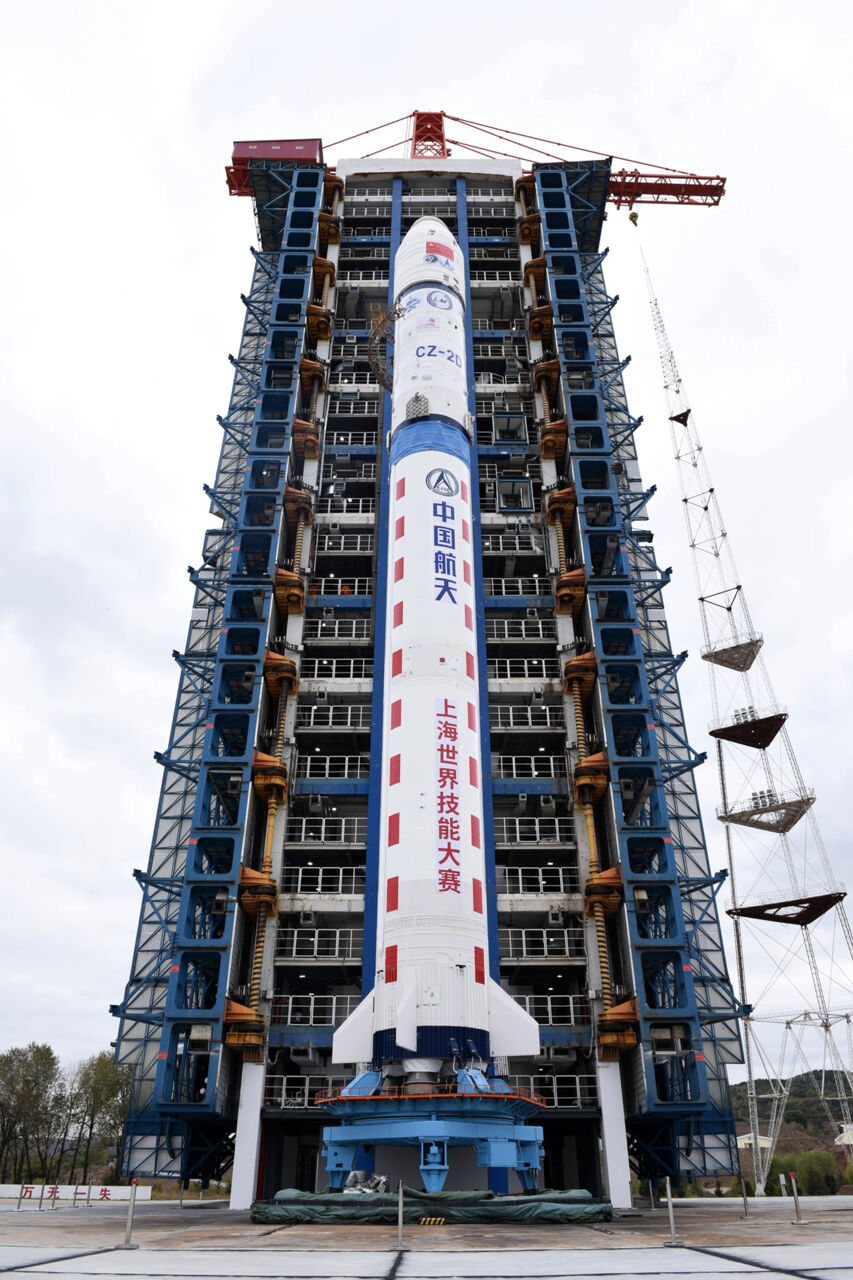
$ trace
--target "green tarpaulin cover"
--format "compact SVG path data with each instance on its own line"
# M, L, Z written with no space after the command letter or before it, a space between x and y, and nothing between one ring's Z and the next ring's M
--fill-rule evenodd
M417 1225L422 1217L441 1217L448 1224L514 1222L547 1223L585 1223L608 1222L613 1218L610 1202L595 1200L587 1191L544 1191L533 1195L501 1196L489 1191L477 1191L429 1193L404 1187L404 1222ZM272 1201L258 1201L252 1206L251 1219L254 1223L277 1225L312 1223L343 1224L351 1223L392 1224L397 1222L398 1198L396 1194L380 1193L359 1194L328 1191L315 1193L287 1189L277 1192Z

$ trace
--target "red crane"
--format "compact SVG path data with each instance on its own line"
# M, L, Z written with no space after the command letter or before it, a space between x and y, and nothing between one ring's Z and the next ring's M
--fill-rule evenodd
M611 169L606 200L619 208L631 208L641 203L718 206L725 192L726 179L718 175L707 176L665 166L647 164L634 159L522 133L505 127L489 125L454 116L442 111L430 112L416 110L407 115L364 130L329 144L334 147L399 124L406 125L403 137L368 154L378 155L400 147L408 148L410 157L417 159L447 159L451 154L449 146L457 146L486 158L513 158L527 165L550 160L562 163L571 158L565 152L579 152L594 157L620 161L635 168ZM252 195L252 182L249 163L251 156L269 159L289 154L294 158L308 158L309 142L317 148L317 159L323 154L319 140L301 140L297 143L289 142L236 144L232 165L226 169L229 191L234 195ZM476 134L476 139L448 137L446 127L448 121ZM514 150L501 150L495 143L511 146ZM297 146L300 156L291 150Z
M525 134L503 127L488 125L441 112L425 112L416 110L409 115L340 140L336 145L404 121L410 122L410 158L447 158L450 154L448 143L488 157L515 158L530 164L534 159L565 161L568 157L545 147L605 157L607 153ZM611 170L607 200L617 206L630 208L639 203L689 204L717 206L725 192L725 177L706 176L658 165L649 165L645 172L639 168ZM460 125L480 135L475 141L447 137L445 120ZM514 152L500 151L487 139L492 139L516 147ZM621 155L608 157L638 166L644 163ZM386 151L399 144L395 142L379 150Z

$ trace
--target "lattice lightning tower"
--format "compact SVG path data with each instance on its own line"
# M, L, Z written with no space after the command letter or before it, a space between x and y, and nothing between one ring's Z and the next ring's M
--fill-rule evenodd
M763 638L754 625L700 437L644 258L645 271L667 398L673 450L678 471L703 629L702 657L708 667L720 801L716 816L724 826L731 892L728 912L733 926L740 999L746 1006L751 986L752 1012L744 1021L750 1132L739 1144L753 1149L757 1193L762 1195L781 1128L794 1070L811 1073L817 1095L838 1132L837 1142L853 1155L851 1018L853 974L841 971L836 951L847 960L853 955L853 933L844 907L845 889L836 882L814 811L815 791L805 785L787 729L788 712L776 699L763 656ZM783 1024L778 1066L773 1069L758 1023ZM760 1094L756 1075L758 1061L771 1085ZM845 1002L841 1009L829 1004L834 987ZM840 1031L846 1032L845 1056L838 1044Z

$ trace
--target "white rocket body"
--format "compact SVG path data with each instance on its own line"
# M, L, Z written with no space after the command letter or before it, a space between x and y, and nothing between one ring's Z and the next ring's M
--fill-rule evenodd
M464 273L461 250L446 226L436 218L420 218L408 232L395 257L396 299L405 310L395 328L383 703L382 776L375 984L373 990L334 1034L333 1062L401 1060L405 1071L436 1069L456 1052L462 1057L538 1053L539 1026L489 975L479 691L472 522Z

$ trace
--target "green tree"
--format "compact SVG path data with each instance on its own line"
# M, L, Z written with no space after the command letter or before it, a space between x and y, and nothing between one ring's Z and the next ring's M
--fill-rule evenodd
M800 1154L795 1158L794 1167L799 1191L803 1194L812 1195L821 1195L834 1194L839 1184L838 1173L834 1159L828 1151L820 1150L812 1150Z
M783 1174L789 1187L789 1176L792 1171L796 1178L799 1193L805 1195L833 1195L840 1184L839 1172L833 1157L828 1151L817 1149L799 1153L773 1157L766 1188L767 1196L781 1196L779 1175Z
M70 1177L74 1176L78 1159L82 1159L81 1181L87 1181L94 1143L104 1139L114 1156L117 1170L120 1159L120 1144L129 1097L130 1069L115 1066L109 1051L103 1051L85 1060L79 1067L79 1121Z
M58 1173L62 1155L61 1142L68 1102L66 1084L57 1054L49 1045L32 1043L25 1051L25 1066L29 1080L23 1115L23 1132L26 1138L28 1178L32 1180L34 1167L44 1181L53 1179Z
M18 1181L22 1175L24 1148L22 1125L23 1112L28 1091L28 1081L26 1067L26 1050L19 1048L13 1048L0 1055L0 1182Z
M73 1181L82 1159L82 1180L86 1182L94 1154L102 1159L104 1147L119 1165L121 1139L130 1090L130 1070L116 1067L106 1050L65 1071L50 1045L32 1043L24 1048L13 1048L0 1055L0 1182L33 1181L36 1176L49 1182Z

